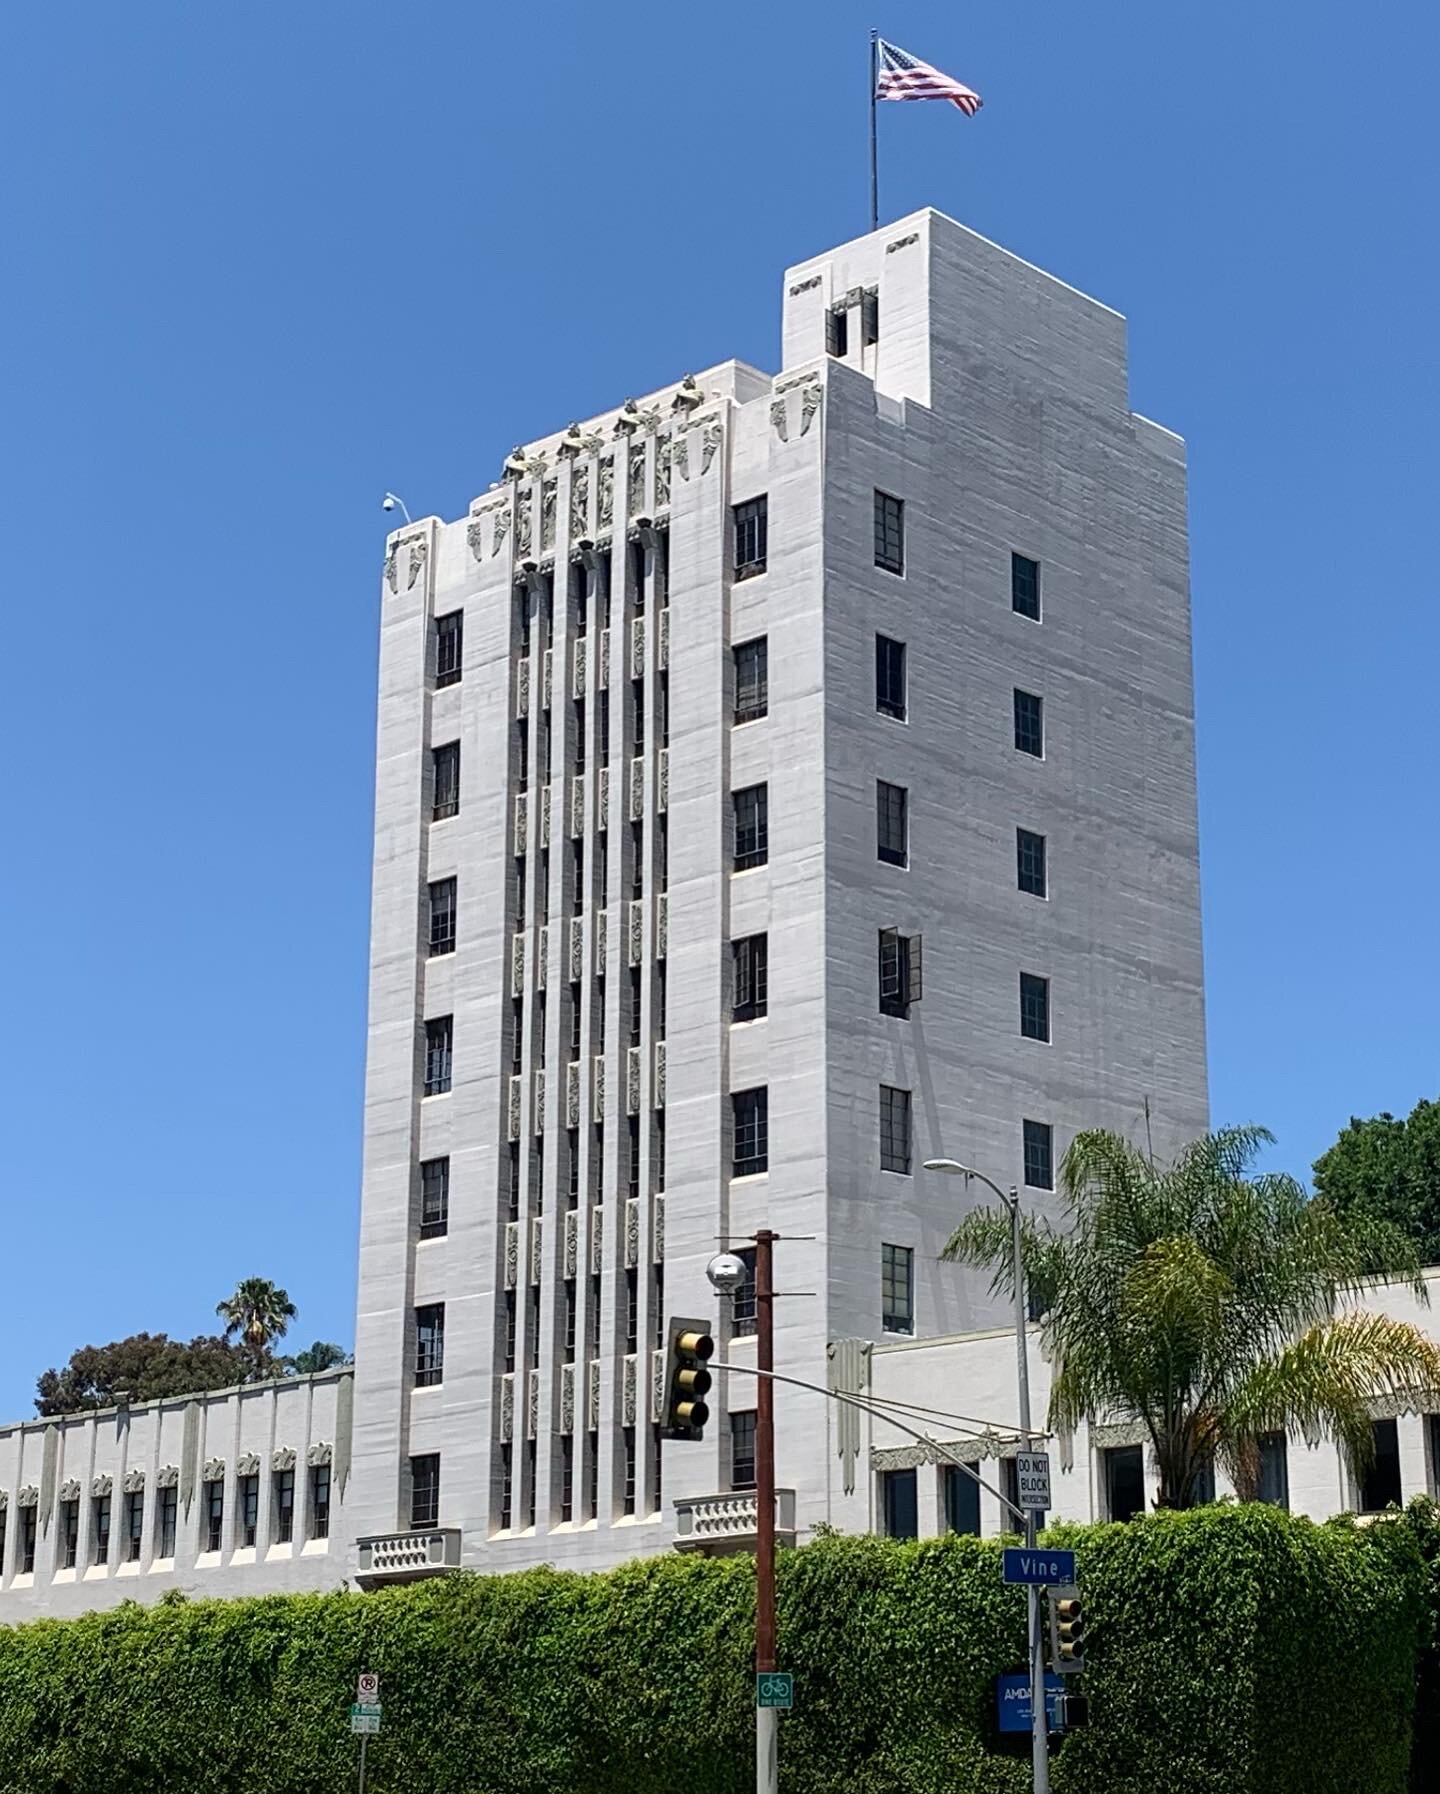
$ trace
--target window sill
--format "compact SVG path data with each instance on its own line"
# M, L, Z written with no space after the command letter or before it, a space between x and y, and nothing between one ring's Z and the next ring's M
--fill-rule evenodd
M74 1566L57 1569L52 1576L52 1585L72 1584L77 1581L77 1572Z
M222 1565L223 1557L223 1552L218 1550L212 1551L207 1550L197 1554L194 1567L198 1569L218 1568Z
M329 1554L329 1534L308 1538L301 1547L300 1556L321 1556Z
M241 1546L234 1550L230 1559L232 1567L237 1567L245 1565L253 1565L257 1560L256 1548L252 1546Z
M127 1561L119 1565L116 1570L116 1575L122 1577L138 1577L142 1567L139 1562ZM20 1583L20 1578L16 1577L16 1583Z
M768 855L767 858L743 865L735 865L732 869L732 875L737 877L749 872L764 869L768 864Z
M29 1572L19 1572L14 1576L10 1585L11 1590L31 1588L35 1583L35 1576L33 1571Z
M731 1027L742 1027L751 1025L758 1022L762 1022L768 1019L768 1011L760 1011L752 1015L732 1015L731 1022Z
M736 583L764 575L768 569L768 561L759 563L750 563L736 567L733 576Z
M90 1565L84 1573L84 1580L88 1582L106 1579L110 1573L110 1567L108 1562Z
M733 1174L729 1180L731 1186L742 1184L755 1184L768 1180L768 1167L762 1171Z
M152 1559L150 1563L146 1568L148 1573L159 1571L172 1573L175 1568L175 1558L173 1552L167 1556L158 1556Z

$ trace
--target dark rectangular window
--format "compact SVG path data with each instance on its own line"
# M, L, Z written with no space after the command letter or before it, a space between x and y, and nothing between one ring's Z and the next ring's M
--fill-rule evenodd
M1022 971L1019 980L1020 1002L1020 1031L1023 1038L1046 1042L1050 1041L1049 979Z
M139 1562L142 1555L144 1509L144 1491L127 1492L124 1496L124 1514L125 1534L124 1545L126 1561Z
M644 821L636 820L630 824L631 842L631 898L636 901L644 894Z
M92 1517L93 1524L92 1543L92 1563L102 1566L108 1562L111 1526L112 1498L108 1495L94 1497Z
M826 341L826 354L842 358L848 353L848 307L842 303L827 308L825 315Z
M738 1250L735 1254L746 1267L746 1278L731 1298L731 1315L735 1336L754 1335L757 1330L756 1283L756 1250L753 1246Z
M204 1482L202 1496L202 1517L204 1543L202 1549L210 1553L218 1553L223 1549L224 1505L224 1482L220 1479Z
M503 1365L506 1374L515 1370L517 1349L517 1299L516 1292L512 1287L504 1291L503 1306L504 1333L503 1338Z
M80 1505L78 1498L61 1502L61 1568L72 1569L76 1567L78 1559L79 1510Z
M524 857L516 857L512 862L512 910L513 926L516 931L524 930L525 922L526 874L526 861Z
M518 720L515 726L515 747L516 783L519 790L524 791L528 788L529 756L528 721L522 718Z
M753 1489L756 1483L756 1412L748 1411L730 1414L731 1468L731 1488L735 1490Z
M411 1506L410 1525L412 1529L436 1527L439 1520L440 1472L440 1457L438 1452L410 1457Z
M608 765L610 756L610 710L608 689L597 693L597 755L600 766Z
M1011 562L1012 586L1012 608L1016 613L1039 622L1041 615L1040 582L1040 566L1037 560L1012 552Z
M1021 892L1043 898L1047 896L1046 836L1023 828L1017 828L1017 884Z
M515 588L515 602L519 636L519 652L522 657L531 654L531 593L528 585L520 585Z
M448 1230L448 1206L450 1161L447 1156L422 1162L420 1166L421 1199L420 1234L421 1239L443 1236Z
M568 1011L570 1020L570 1057L577 1057L581 1054L582 1038L582 992L580 983L571 983L569 993Z
M456 943L456 921L457 879L452 877L429 883L428 890L429 935L429 955L433 957L454 952Z
M732 1156L732 1176L738 1178L768 1171L768 1089L763 1087L732 1093L733 1131Z
M501 1443L499 1452L500 1468L499 1529L506 1532L511 1528L513 1500L513 1447L510 1442Z
M881 1014L908 1019L911 1005L921 1000L923 993L923 944L921 935L908 936L893 929L879 930L879 1010Z
M767 496L763 496L733 506L734 563L735 577L741 579L764 572L767 564L768 509Z
M634 1515L636 1511L637 1464L636 1459L636 1430L634 1426L622 1428L623 1469L622 1508L625 1515Z
M670 728L669 680L668 671L662 670L656 674L655 693L655 717L658 746L664 748L669 746Z
M862 345L869 346L879 342L879 298L878 287L871 287L863 291L861 302L861 333Z
M877 489L874 494L874 563L882 569L902 576L904 571L904 504L902 500Z
M538 1445L536 1440L529 1440L526 1445L525 1456L526 1522L528 1528L533 1529L536 1523L537 1469Z
M173 1558L175 1554L178 1508L178 1486L172 1486L156 1488L156 1557L163 1559Z
M645 722L644 683L643 678L635 678L630 681L630 711L633 752L638 755L643 751L645 743Z
M586 764L585 702L583 698L577 698L572 701L573 770L577 776L584 773Z
M522 997L511 998L509 1025L510 1053L510 1065L511 1075L518 1075L523 1068L524 1014Z
M662 893L668 891L668 817L666 813L660 813L656 819L656 882L658 891Z
M1287 1439L1285 1432L1271 1432L1260 1436L1257 1442L1259 1459L1258 1499L1285 1509L1289 1508L1288 1461Z
M430 1304L415 1308L415 1386L421 1387L439 1384L443 1379L444 1357L444 1332L445 1310L443 1304Z
M942 1468L942 1488L945 1523L948 1531L963 1535L980 1536L980 1486L976 1478L952 1463Z
M321 1464L310 1468L310 1517L309 1536L314 1539L327 1539L330 1533L331 1469L330 1464Z
M1020 1523L1015 1512L1019 1505L1019 1486L1018 1465L1014 1456L1001 1458L999 1466L1001 1492L1007 1505L1002 1509L1002 1530L1009 1532L1018 1530Z
M767 1012L768 982L768 936L762 933L739 939L732 943L732 1020L742 1022L765 1016Z
M1401 1506L1403 1498L1399 1455L1397 1422L1393 1419L1372 1421L1374 1452L1371 1464L1360 1481L1359 1506L1362 1513L1378 1513L1391 1506Z
M638 1270L632 1266L625 1273L625 1337L624 1349L625 1353L635 1353L638 1348L639 1324L639 1295Z
M460 681L462 673L463 611L455 611L436 618L435 623L435 683L437 687L445 687Z
M507 1202L507 1219L511 1221L517 1220L519 1216L521 1190L519 1150L518 1142L509 1142L506 1163L505 1191Z
M735 646L732 651L735 683L733 720L737 725L765 717L768 710L768 638L762 636Z
M257 1538L259 1498L259 1477L257 1473L238 1477L236 1486L238 1509L238 1542L242 1548L254 1548Z
M439 820L454 816L459 810L460 743L456 741L432 749L432 820Z
M875 701L877 712L898 720L905 720L907 715L907 653L905 643L877 633L875 640Z
M884 1243L881 1249L881 1283L882 1329L888 1332L912 1334L914 1330L913 1248Z
M880 1085L879 1090L880 1153L881 1169L910 1176L912 1155L911 1126L911 1094L910 1090Z
M571 915L576 916L583 915L585 907L584 886L584 846L582 841L577 839L571 843Z
M580 1194L580 1161L579 1128L566 1130L566 1150L567 1180L566 1195L568 1208L573 1209L577 1208Z
M445 1093L451 1090L453 1018L449 1015L430 1019L426 1023L426 1050L423 1095L428 1096Z
M1013 694L1014 718L1014 742L1017 750L1038 757L1044 756L1043 701L1040 696L1015 688Z
M1054 1189L1053 1148L1053 1129L1050 1124L1026 1119L1023 1123L1024 1182L1029 1188Z
M272 1524L275 1543L293 1543L294 1525L295 1474L293 1469L273 1472L272 1495Z
M1145 1490L1142 1446L1137 1445L1108 1448L1103 1454L1105 1495L1108 1518L1113 1521L1127 1521L1145 1512Z
M884 1536L896 1539L912 1539L918 1537L917 1473L914 1468L883 1472L880 1474Z
M908 793L906 788L879 779L876 784L877 856L881 862L904 867L908 864Z
M32 1574L36 1565L38 1506L33 1504L20 1509L20 1541L16 1572L22 1574ZM137 1548L134 1554L137 1560L140 1554L137 1540Z
M768 858L768 785L758 784L733 792L734 832L734 866L737 871L765 864Z
M632 1199L638 1198L641 1188L640 1165L640 1128L638 1115L627 1116L627 1195Z
M587 1306L587 1327L588 1355L593 1358L598 1356L600 1348L602 1315L602 1288L600 1275L592 1275L588 1283Z
M565 1363L574 1363L576 1344L577 1304L577 1284L573 1277L563 1282L563 1325L562 1346Z
M591 1178L591 1191L593 1199L597 1204L603 1203L604 1195L604 1131L603 1124L595 1124L590 1158Z
M573 1518L574 1448L573 1435L562 1435L560 1439L560 1518L562 1523L569 1523Z
M629 1001L628 1005L629 1043L631 1047L640 1045L642 1033L644 1013L642 973L639 965L629 969Z
M666 1186L666 1141L664 1111L659 1109L654 1115L651 1158L652 1185L655 1192L664 1193Z

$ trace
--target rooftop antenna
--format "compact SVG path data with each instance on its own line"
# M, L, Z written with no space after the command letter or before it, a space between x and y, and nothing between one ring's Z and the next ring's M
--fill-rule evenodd
M402 500L392 492L386 491L382 500L382 510L389 512L399 508L406 525L410 525L412 520L407 508Z

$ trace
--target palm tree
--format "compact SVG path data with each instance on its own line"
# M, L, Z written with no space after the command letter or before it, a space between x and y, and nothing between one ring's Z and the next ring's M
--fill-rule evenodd
M1063 1434L1087 1417L1143 1422L1159 1462L1161 1507L1194 1506L1199 1478L1216 1458L1229 1470L1243 1499L1258 1495L1260 1438L1288 1427L1334 1433L1360 1473L1374 1458L1369 1400L1383 1394L1417 1397L1440 1389L1440 1348L1413 1324L1346 1307L1379 1267L1425 1297L1415 1246L1396 1227L1363 1214L1342 1215L1283 1174L1248 1175L1268 1131L1242 1126L1196 1139L1165 1167L1110 1130L1078 1134L1062 1165L1061 1188L1071 1213L1063 1230L1025 1219L1021 1263L1054 1368L1049 1425ZM941 1254L946 1260L993 1268L992 1291L1012 1293L1010 1216L999 1209L980 1209L965 1217Z
M259 1278L247 1278L240 1282L231 1296L217 1304L216 1313L225 1322L224 1337L237 1339L250 1364L250 1380L255 1381L263 1375L271 1344L283 1336L298 1311L286 1292L271 1281Z

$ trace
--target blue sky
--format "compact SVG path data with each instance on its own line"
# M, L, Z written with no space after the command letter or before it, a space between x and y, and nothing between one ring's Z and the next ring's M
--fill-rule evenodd
M1348 1117L1437 1095L1433 699L1440 629L1432 518L1439 484L1433 92L1440 14L1411 0L1371 13L1325 1L1195 7L1052 3L727 6L548 4L505 15L453 1L81 4L8 13L6 105L0 117L0 477L7 555L0 699L3 983L0 987L0 1416L29 1412L35 1374L79 1345L146 1328L190 1336L241 1275L274 1276L300 1304L300 1336L351 1339L364 1017L375 624L387 485L420 513L460 514L511 445L729 355L776 366L780 270L866 227L865 58L869 25L977 87L987 106L973 123L945 105L882 107L882 214L933 203L1130 316L1133 405L1189 437L1213 1114L1271 1124L1280 1162L1302 1172Z

